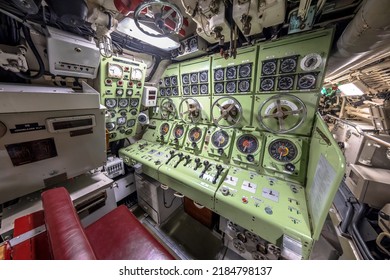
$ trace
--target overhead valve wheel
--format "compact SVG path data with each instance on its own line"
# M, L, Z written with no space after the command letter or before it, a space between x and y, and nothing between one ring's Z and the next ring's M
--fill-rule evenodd
M292 131L300 127L303 123L306 118L307 114L307 109L303 101L297 97L292 95L286 94L281 95L275 95L269 98L261 104L258 113L258 119L261 125L268 131L274 133L287 133Z
M174 4L168 2L164 0L152 0L143 2L135 9L134 16L134 21L139 30L145 34L149 36L156 37L160 38L179 33L183 24L183 17L179 8ZM156 30L155 33L148 31L146 28Z
M171 120L175 119L177 113L175 104L173 102L170 98L164 98L161 103L160 105L161 115L163 119Z
M201 117L201 107L199 103L196 99L188 97L189 98L184 98L181 102L179 106L179 115L182 120L186 123L194 123L194 124L198 123ZM187 110L183 112L184 106L184 104L186 104Z
M232 97L221 97L214 102L211 109L211 116L213 123L217 126L221 128L229 128L238 126L242 117L242 107L238 100ZM217 106L220 114L218 118L214 118L214 110ZM222 123L223 119L228 125L223 125Z

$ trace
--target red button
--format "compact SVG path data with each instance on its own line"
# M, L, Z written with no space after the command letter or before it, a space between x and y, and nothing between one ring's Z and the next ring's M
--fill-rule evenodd
M110 79L106 79L106 84L112 84L112 80Z
M242 202L245 204L249 203L248 202L248 198L246 197L242 197Z
M133 82L129 82L129 86L132 87L133 86Z
M123 81L121 80L120 80L116 83L120 86L124 85L123 84Z

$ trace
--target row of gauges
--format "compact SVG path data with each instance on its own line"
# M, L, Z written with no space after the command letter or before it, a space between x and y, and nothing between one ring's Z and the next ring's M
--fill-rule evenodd
M238 80L240 81L236 81L218 82L214 83L214 90L215 94L231 93L236 93L238 89L239 94L240 93L245 93L250 91L250 85L251 81L249 80Z
M300 90L315 89L317 85L317 79L319 72L315 72L311 73L303 73L296 75L286 75L275 77L277 76L263 77L260 80L260 92L269 91L274 91L276 86L276 90L293 90L294 88L296 78L298 76L296 84L295 89Z
M190 73L182 74L182 84L185 85L195 84L200 83L204 83L208 82L208 70L204 70L204 71Z
M232 80L237 79L241 79L250 78L252 74L252 63L246 63L248 64L244 64L236 66L231 66L224 68L218 68L214 69L214 81Z
M122 66L118 64L112 63L107 63L107 77L111 78L122 79L122 78L126 80L130 79L132 80L141 81L143 76L143 73L141 69L137 68L133 68L126 66ZM127 75L126 72L130 72Z
M199 84L201 85L194 84L196 85L187 86L183 86L183 95L199 95L197 94L207 95L209 92L208 88L208 84Z
M169 87L174 87L178 86L178 80L177 75L172 75L174 76L165 77L161 80L160 81L160 86Z
M120 109L118 112L118 114L122 116L123 117L124 117L129 113L133 116L137 116L138 114L138 110L134 108L128 111L125 109ZM108 110L109 115L111 118L115 118L116 114L116 111L114 110Z
M118 130L122 133L123 133L126 131L126 127L129 128L134 127L136 123L136 120L134 119L127 120L127 118L125 117L118 117L116 121L117 122L108 122L106 123L106 127L109 132L111 132L117 129Z
M179 93L178 88L179 87L169 87L167 88L160 88L159 91L159 95L162 96L178 96Z
M128 107L130 104L130 107L137 107L139 103L139 98L129 98L131 99L125 98L117 98L119 99L113 98L106 98L105 101L105 106L108 108L116 108L114 107L124 108Z

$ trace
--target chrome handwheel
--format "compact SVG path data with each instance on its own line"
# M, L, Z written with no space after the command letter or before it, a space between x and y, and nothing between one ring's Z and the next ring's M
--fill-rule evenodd
M179 106L179 115L182 120L186 123L197 123L200 121L201 117L201 107L199 103L196 99L187 97L189 98L184 98L181 102ZM186 107L186 109L184 112L184 107Z
M213 123L217 126L221 128L229 128L238 126L240 121L242 117L242 107L238 100L232 97L221 97L214 102L211 109L211 116ZM214 111L218 109L219 115L216 119L215 117Z

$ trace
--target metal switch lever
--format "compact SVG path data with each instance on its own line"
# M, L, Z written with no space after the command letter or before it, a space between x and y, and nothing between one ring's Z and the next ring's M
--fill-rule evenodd
M200 160L199 158L195 158L195 161L196 165L194 169L195 170L197 170L200 166L201 165Z
M183 153L179 153L178 155L179 159L175 165L174 166L175 169L184 158Z
M217 172L213 179L212 183L214 184L216 183L218 178L222 172L224 168L219 164L216 166Z
M183 166L186 166L190 163L191 159L189 155L187 155L184 157L186 160L186 161Z
M170 161L171 160L177 155L173 154L176 152L173 150L172 150L168 153L170 153L170 157L166 162L165 164L168 164Z
M204 173L208 170L211 165L206 159L203 163L204 164L204 168L199 176L199 178L203 178Z

